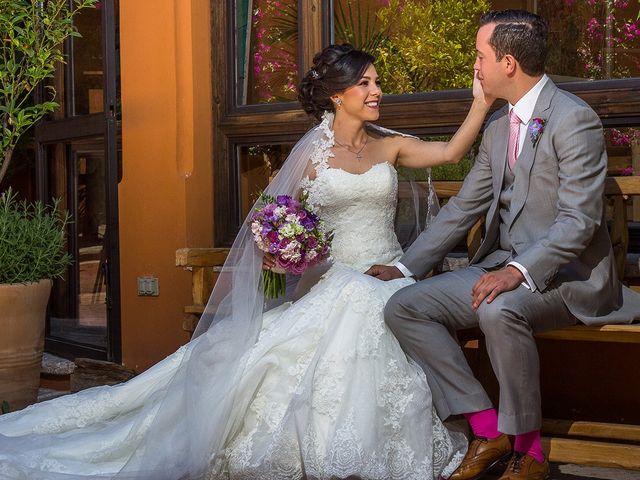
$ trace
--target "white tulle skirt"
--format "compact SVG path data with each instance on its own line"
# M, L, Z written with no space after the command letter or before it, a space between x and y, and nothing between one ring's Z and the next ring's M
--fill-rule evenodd
M413 281L406 279L383 282L338 263L303 298L266 312L258 341L249 352L237 377L233 404L225 421L223 448L210 452L205 479L322 479L356 477L364 479L427 479L450 475L460 463L467 447L464 435L447 430L434 412L429 388L422 370L408 359L383 321L384 302L397 290ZM157 400L165 397L164 391L183 371L178 368L203 337L197 338L146 372L124 384L113 387L99 387L39 404L0 418L0 479L145 478L143 464L137 471L122 475L141 453L151 455L144 445L152 441L159 455L171 449L173 421L183 412ZM162 429L149 438L149 424L159 415L166 415ZM216 404L209 405L212 417L216 415ZM196 478L190 475L169 477L165 478Z

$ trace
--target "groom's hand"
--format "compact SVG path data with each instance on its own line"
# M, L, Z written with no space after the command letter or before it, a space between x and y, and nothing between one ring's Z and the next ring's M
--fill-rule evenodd
M372 276L381 280L386 281L400 278L404 278L404 276L398 268L394 266L375 265L366 270L365 274Z
M472 308L476 309L481 305L482 301L486 299L487 303L491 303L500 293L513 290L519 286L524 279L523 274L516 268L512 266L508 266L499 270L487 273L481 276L472 289Z

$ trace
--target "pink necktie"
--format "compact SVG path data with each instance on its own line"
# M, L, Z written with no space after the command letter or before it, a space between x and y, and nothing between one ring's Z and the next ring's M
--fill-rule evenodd
M519 130L521 122L520 118L516 115L513 109L509 113L509 120L510 126L508 148L508 163L511 170L514 169L517 158L518 152L519 134Z

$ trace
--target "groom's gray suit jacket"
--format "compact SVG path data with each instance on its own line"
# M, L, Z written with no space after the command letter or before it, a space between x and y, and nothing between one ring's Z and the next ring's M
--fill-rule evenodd
M640 317L640 296L622 286L617 278L611 244L604 219L604 184L607 167L607 160L601 123L594 111L582 100L558 88L549 80L541 91L532 116L544 120L543 130L535 143L528 132L516 164L508 230L511 246L510 257L525 267L539 290L543 292L551 286L557 286L566 305L572 314L585 324L628 323ZM423 276L463 239L469 229L482 215L486 215L486 234L471 264L486 268L496 267L506 261L505 252L500 250L500 228L499 199L505 173L509 130L507 105L490 118L474 165L464 182L459 194L445 205L429 228L423 232L399 261L419 277Z

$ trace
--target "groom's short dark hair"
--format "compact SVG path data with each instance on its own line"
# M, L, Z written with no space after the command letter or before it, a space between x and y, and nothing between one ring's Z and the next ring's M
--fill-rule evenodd
M479 25L481 27L488 24L495 23L495 28L490 39L490 43L495 50L497 62L501 60L506 54L512 55L518 62L524 73L533 76L544 74L548 47L547 43L548 33L548 26L546 21L540 16L525 10L507 9L509 10L491 11L485 14L480 18Z

